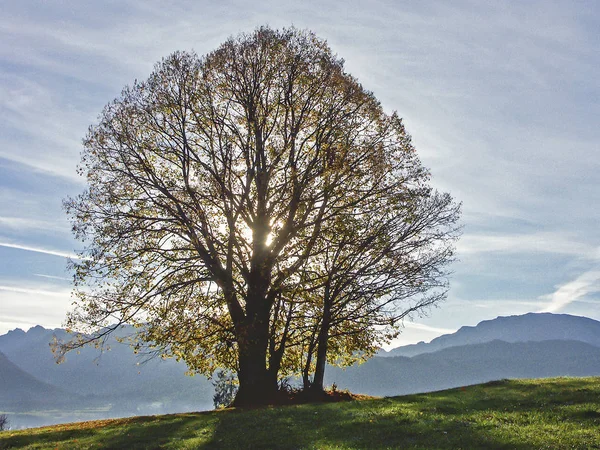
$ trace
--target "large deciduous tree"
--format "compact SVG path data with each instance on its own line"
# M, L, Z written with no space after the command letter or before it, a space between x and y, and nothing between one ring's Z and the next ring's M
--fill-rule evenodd
M236 370L240 384L235 404L246 405L272 401L280 376L316 370L314 384L321 387L325 361L367 353L398 331L401 319L443 299L446 283L444 267L451 259L459 208L447 194L438 194L428 186L429 173L421 164L399 117L385 114L377 100L343 69L343 61L333 54L326 43L307 31L262 29L230 39L213 52L201 58L192 53L177 52L161 61L147 80L125 88L120 97L106 106L97 125L91 127L85 140L80 172L87 177L88 189L78 197L64 201L76 235L87 246L74 263L77 306L67 317L70 328L96 332L95 338L124 322L138 325L141 339L187 362L192 371L209 374L219 367Z

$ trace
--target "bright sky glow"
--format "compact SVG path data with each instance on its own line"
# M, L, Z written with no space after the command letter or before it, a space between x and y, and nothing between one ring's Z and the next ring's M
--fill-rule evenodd
M313 30L346 60L346 69L375 94L389 112L396 109L405 122L424 164L432 170L434 185L463 202L463 234L447 303L407 326L398 343L416 343L495 316L543 311L562 312L600 319L600 76L600 3L594 0L505 2L443 1L268 1L178 2L138 1L100 2L23 0L3 3L0 18L0 334L16 327L59 326L71 302L66 259L81 245L73 240L61 204L63 197L80 193L85 185L75 171L84 134L106 104L117 96L125 85L148 77L156 61L176 50L194 50L201 55L214 49L229 36L267 24L275 28L292 25Z

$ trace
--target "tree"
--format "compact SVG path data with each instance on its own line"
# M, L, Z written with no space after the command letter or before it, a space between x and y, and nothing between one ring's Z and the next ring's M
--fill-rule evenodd
M343 70L343 62L313 33L292 29L278 31L263 27L250 34L231 39L202 59L191 53L177 52L161 61L147 81L136 82L105 108L97 125L91 127L85 140L79 172L87 177L88 189L78 197L64 201L76 237L87 245L74 262L76 307L67 318L68 327L93 333L91 339L99 339L124 322L140 327L140 340L186 361L191 370L209 375L220 367L236 371L239 382L235 405L272 402L280 376L301 371L309 334L323 323L321 312L328 303L343 312L334 324L327 324L328 335L343 352L374 347L374 339L386 340L398 326L393 319L405 316L402 311L389 312L400 298L385 280L385 269L399 263L393 279L397 286L417 275L409 264L434 264L433 260L407 257L403 245L421 239L431 227L437 231L423 250L438 251L440 266L450 260L458 208L447 195L442 210L454 220L427 223L422 230L401 241L393 237L404 223L413 228L431 213L417 206L438 197L428 186L429 173L423 168L399 117L385 114L376 98ZM331 260L330 253L338 248L343 258L360 258L366 249L373 266L356 273L339 259ZM344 279L342 292L323 302L323 288ZM342 344L341 336L353 334L355 344ZM85 343L86 339L62 346L64 351ZM356 331L330 333L348 326ZM426 302L409 309L414 311L434 302ZM421 292L413 286L402 292Z
M213 402L215 409L224 408L230 406L233 402L237 389L235 378L231 373L227 373L222 370L218 370L215 375L212 383L215 389L215 392L213 396Z
M0 431L8 430L9 428L9 423L8 416L5 414L0 414Z
M329 346L333 340L335 347L328 362L335 364L341 355L346 355L343 365L370 356L379 348L374 344L397 336L393 324L402 322L404 318L437 303L445 297L447 289L446 274L443 269L452 259L451 243L455 236L453 225L458 218L458 208L447 194L409 192L404 200L391 198L398 193L391 193L383 198L383 204L362 212L360 218L347 217L336 226L330 226L327 233L322 233L324 258L318 268L322 285L318 303L322 309L314 325L317 331L312 334L304 374L304 386L308 387L308 377L311 355L315 355L314 376L310 386L313 390L322 391ZM402 204L403 215L396 205L388 215L381 209L399 200ZM402 195L407 195L406 185Z

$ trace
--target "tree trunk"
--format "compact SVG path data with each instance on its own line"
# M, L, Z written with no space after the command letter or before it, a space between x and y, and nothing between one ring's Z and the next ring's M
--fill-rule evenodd
M324 376L327 358L328 343L331 319L331 302L329 296L329 290L327 285L325 292L323 310L323 316L318 338L315 372L312 384L311 389L318 392L324 392Z
M283 345L278 349L270 351L269 358L269 364L268 369L269 375L271 379L271 382L277 384L278 379L278 375L280 370L285 347L284 348L284 344L280 344Z
M312 362L312 359L315 347L318 344L315 340L316 330L316 326L312 331L307 351L307 359L302 372L303 378L303 386L304 390L309 390L311 386L310 374L310 370Z
M324 376L327 359L327 352L329 332L329 325L324 323L319 334L315 370L314 376L311 387L315 391L324 392Z
M233 406L246 406L270 404L274 402L277 392L277 376L273 377L267 366L267 355L269 344L270 318L271 306L266 297L268 286L270 270L264 262L263 255L259 253L259 257L255 259L252 273L248 281L248 295L246 299L246 316L241 326L235 327L238 341L239 363L238 379L240 384Z
M267 346L268 322L254 321L254 323L245 328L244 337L239 337L239 365L238 378L240 383L238 392L232 405L237 407L270 404L274 402L277 392L277 376L273 377L271 372L267 367Z
M304 390L308 390L311 386L310 375L310 366L312 362L312 353L310 350L307 354L307 360L302 372L303 386Z
M255 161L257 197L256 217L251 227L252 233L252 255L250 265L250 273L247 279L248 287L246 299L246 315L244 326L238 327L239 365L238 379L240 384L233 406L247 406L271 404L275 401L277 393L277 373L274 378L267 365L267 355L269 346L270 328L270 318L272 303L267 297L271 279L271 265L268 248L266 245L267 237L270 231L269 218L266 211L267 199L268 174L264 169L264 149L262 141L262 132L255 121L256 157ZM249 115L252 119L255 112L252 105L248 105Z

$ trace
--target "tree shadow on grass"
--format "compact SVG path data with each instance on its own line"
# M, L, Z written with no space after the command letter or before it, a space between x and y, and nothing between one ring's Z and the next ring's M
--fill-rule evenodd
M418 395L337 404L301 405L284 408L269 408L248 411L244 414L228 414L220 417L212 440L202 448L245 448L260 449L275 448L286 449L331 447L352 448L452 448L527 449L539 447L539 440L527 430L529 418L548 413L542 418L535 419L540 427L552 426L553 419L574 422L587 421L588 428L593 428L598 416L595 407L570 411L569 405L583 405L591 401L598 405L597 396L590 398L590 392L598 392L587 379L560 379L555 382L515 381L504 380L471 387ZM489 413L490 421L482 420Z
M76 430L54 431L48 431L44 432L38 432L34 434L19 434L15 435L8 431L0 434L0 449L22 448L31 445L39 445L45 442L54 442L58 441L65 442L84 439L95 434L93 430Z
M213 420L205 413L191 413L160 416L137 417L112 421L91 422L67 424L59 427L45 428L34 430L27 434L19 433L8 433L0 434L0 449L19 448L25 447L71 449L84 448L125 449L154 449L170 447L177 448L176 444L187 440L196 439L207 441L211 438Z
M219 420L212 440L201 448L230 449L256 449L343 448L369 449L374 448L488 448L497 449L506 448L522 450L531 448L531 444L505 441L488 433L485 428L476 428L470 423L461 421L449 414L439 420L423 420L419 416L399 413L392 408L386 409L384 405L374 410L357 404L362 402L352 402L358 405L347 404L342 408L336 405L320 405L256 410L249 414L233 414L223 415Z

